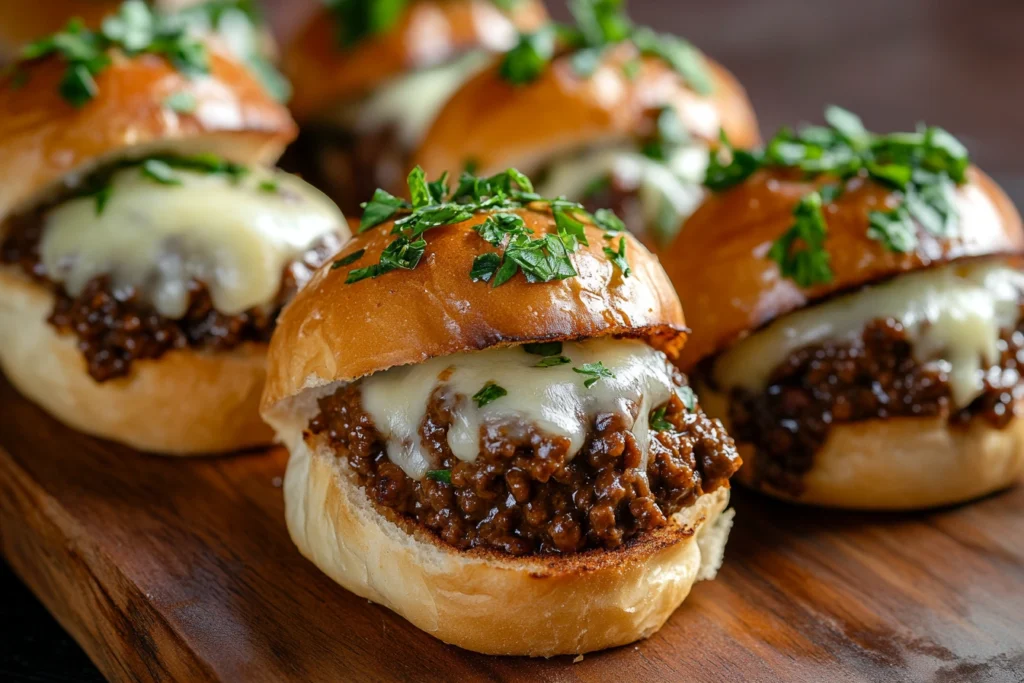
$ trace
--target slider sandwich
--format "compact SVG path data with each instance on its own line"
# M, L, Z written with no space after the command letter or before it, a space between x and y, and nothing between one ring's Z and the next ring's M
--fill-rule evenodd
M346 212L357 213L360 203L368 200L378 186L398 192L410 167L409 158L439 108L462 83L489 63L495 54L514 46L519 29L533 29L547 18L540 0L329 0L284 47L283 69L294 85L291 109L304 130L301 138L286 158L286 165L296 168L331 195Z
M267 28L257 0L152 0L145 3L155 11L165 15L164 22L172 22L194 35L217 41L249 66L274 97L283 101L289 96L289 85L272 64L277 56L275 43ZM19 49L41 35L47 35L59 30L71 19L81 22L84 27L100 29L105 18L117 12L122 4L121 0L45 0L41 2L11 0L0 4L0 61L17 58ZM144 7L131 10L136 20L144 22L150 13Z
M583 0L570 4L577 23L571 26L552 24L522 35L517 46L505 54L500 64L467 81L438 114L413 159L431 175L471 168L486 174L514 165L536 179L541 194L567 197L591 209L610 208L623 218L630 231L650 248L659 249L669 243L682 222L703 198L701 183L711 150L720 144L721 135L740 147L754 146L759 140L755 116L744 92L732 75L683 39L631 24L621 0Z
M0 346L0 367L20 391L64 422L80 430L147 450L179 454L227 451L269 442L271 434L257 413L265 372L265 353L278 311L319 265L351 236L340 210L311 186L270 166L297 131L289 115L239 61L137 4L128 3L96 33L73 23L66 31L38 40L0 81ZM139 7L148 13L139 24Z
M685 598L694 582L715 576L730 526L729 477L740 464L732 441L718 422L706 418L682 374L672 364L687 336L682 310L661 266L606 210L591 215L572 201L543 199L517 170L486 178L465 174L455 190L415 169L408 179L411 204L379 190L363 217L362 232L287 306L272 340L262 413L291 452L284 489L288 527L301 552L346 589L390 608L443 641L483 653L541 656L580 653L628 643L654 634Z
M1019 365L1024 358L1024 274L1021 270L1024 234L1018 212L996 184L972 164L963 145L941 128L921 126L916 132L880 135L867 132L857 116L835 107L826 112L827 125L779 133L762 152L731 151L714 158L706 182L715 192L685 225L677 241L663 258L697 334L680 357L680 367L693 376L708 413L720 417L737 439L745 464L739 475L742 482L778 497L819 505L871 509L924 508L967 501L1014 484L1024 471L1024 386Z

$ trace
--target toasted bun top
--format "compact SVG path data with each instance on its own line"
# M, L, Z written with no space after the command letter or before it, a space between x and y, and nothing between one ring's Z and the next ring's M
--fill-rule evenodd
M68 65L55 56L26 63L0 81L0 185L0 218L40 198L71 174L81 174L116 159L160 151L188 153L211 152L240 163L273 163L298 131L286 108L271 98L247 68L219 50L210 49L210 74L189 79L160 56L146 54L133 58L112 52L113 64L96 76L97 96L78 109L60 96L59 85ZM169 96L183 92L192 94L197 106L192 114L177 113L166 105Z
M868 235L870 211L894 209L902 201L899 195L879 184L859 178L850 181L845 192L824 210L828 230L825 245L834 275L832 282L805 289L780 274L777 264L767 256L772 244L794 224L793 210L805 194L833 180L827 177L807 182L785 171L761 170L744 183L725 192L711 195L685 225L673 245L661 256L686 309L688 321L696 333L679 360L685 370L774 319L833 294L906 273L969 257L1024 252L1024 237L1020 215L1002 190L980 170L971 166L967 173L967 182L955 191L960 218L958 236L943 240L918 227L919 245L910 253L896 253Z
M476 48L499 52L515 45L518 30L532 30L548 18L540 0L520 0L507 14L492 0L413 0L393 27L382 34L367 37L349 48L340 44L338 20L332 10L323 6L286 46L282 67L293 84L292 109L299 121L314 117L330 106L359 98L380 84L407 71L440 64L465 51Z
M586 225L589 246L581 246L571 257L579 276L545 283L528 283L521 273L499 287L469 279L475 256L493 250L472 228L487 219L483 213L465 222L432 229L426 234L427 248L417 268L400 270L346 285L348 271L377 262L384 247L393 240L390 222L354 238L338 256L339 260L364 249L366 253L349 267L324 266L281 315L269 349L268 384L263 397L264 414L278 403L309 389L337 382L347 382L396 366L420 363L434 357L538 341L582 339L618 335L642 338L674 358L685 340L685 323L681 306L661 265L637 240L625 233L627 259L632 272L626 278L601 250L607 244L598 228ZM536 236L557 232L550 211L518 210Z
M760 138L754 113L743 88L725 68L707 59L714 90L709 96L698 95L666 62L649 56L642 59L640 71L629 77L627 65L639 58L639 51L630 43L623 43L607 51L599 68L588 78L578 75L569 54L555 59L538 79L527 85L515 85L502 78L497 67L483 72L463 86L438 115L414 158L431 176L446 171L458 174L471 159L483 175L513 166L530 173L546 160L562 152L602 142L612 143L655 133L656 116L663 107L673 107L692 137L716 144L722 127L737 148L757 146Z

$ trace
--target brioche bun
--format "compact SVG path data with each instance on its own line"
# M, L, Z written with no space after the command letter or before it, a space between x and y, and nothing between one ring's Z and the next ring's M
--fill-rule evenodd
M0 367L17 390L66 424L82 432L124 443L137 449L177 455L226 452L269 443L273 433L259 417L258 405L265 378L266 344L246 344L229 352L171 351L154 361L136 361L129 376L97 384L88 374L85 359L76 346L76 336L60 334L46 321L55 306L53 294L29 280L13 267L0 268Z
M23 88L0 82L0 205L0 231L10 216L56 198L96 168L123 159L139 158L154 153L190 154L213 153L235 162L250 164L272 163L297 131L286 109L269 97L247 69L215 50L210 56L210 75L190 80L161 58L146 54L132 59L114 53L113 64L96 77L98 91L94 99L77 109L60 96L57 86L67 66L53 56L22 65L29 79ZM128 377L97 383L89 375L75 335L62 335L46 321L54 308L54 295L46 284L31 280L17 267L0 269L0 365L16 387L62 421L82 431L151 451L178 454L222 452L268 443L273 435L258 417L258 402L265 375L266 344L247 344L230 352L172 351L154 360L136 360ZM197 105L193 114L176 113L164 104L169 95L179 92L193 93Z
M804 504L863 510L905 510L924 509L969 501L1014 485L1024 477L1024 420L1015 419L1002 430L977 417L964 427L953 426L943 417L915 418L899 417L833 425L825 444L815 453L812 468L802 476L800 495L779 489L757 479L758 455L752 444L736 441L744 465L734 477L742 483L781 499ZM703 385L698 388L702 406L709 415L720 417L728 430L728 397ZM1018 400L1014 411L1024 410L1024 401Z
M869 212L896 207L901 200L895 192L870 181L856 180L824 212L829 231L826 244L833 273L833 281L805 289L781 275L776 263L767 256L772 244L793 224L793 210L804 195L834 180L825 177L809 182L785 172L762 170L737 187L711 195L683 227L676 241L660 256L684 306L690 326L701 333L687 344L678 363L685 373L704 360L779 317L836 294L899 275L971 257L1013 254L1024 252L1024 229L1017 211L1002 189L975 167L968 169L966 183L955 190L960 219L959 236L941 240L923 229L918 230L919 244L906 254L892 251L868 235Z
M654 114L664 107L673 107L692 137L714 146L722 128L737 147L752 147L760 141L756 119L745 92L732 75L717 63L707 60L714 88L710 96L701 96L689 88L683 78L660 59L643 57L639 71L630 78L625 67L640 58L637 48L628 42L607 50L597 71L585 78L578 75L570 56L557 57L538 79L523 87L504 81L496 67L479 74L460 89L439 114L413 159L432 176L447 171L457 175L471 159L481 174L494 173L511 166L531 173L548 159L568 151L598 144L615 144L654 130Z
M482 48L495 53L510 48L515 44L519 30L532 30L548 18L543 3L536 0L522 0L506 13L490 0L413 0L404 11L394 27L381 34L365 38L355 45L347 47L340 44L338 19L329 7L321 7L285 46L282 68L292 82L294 90L291 106L296 118L304 122L317 116L333 105L358 99L385 82L408 71L438 65L468 50Z
M725 510L730 495L727 487L704 495L692 506L675 515L669 525L615 551L592 551L576 555L515 558L496 554L456 551L416 528L404 528L386 518L375 508L342 458L329 449L311 450L300 436L305 424L297 423L284 436L291 450L285 481L286 517L289 531L301 553L347 590L391 609L421 629L447 643L485 654L543 656L584 653L631 643L655 633L686 598L694 582L714 578L722 559L733 515Z
M684 599L695 581L715 576L731 521L727 486L703 495L662 529L615 550L593 550L578 555L518 557L480 550L459 551L393 514L385 516L372 503L343 458L305 431L318 410L316 400L365 375L442 356L530 342L616 336L640 337L674 358L685 338L685 320L659 262L631 236L625 234L631 276L625 278L602 252L602 231L586 225L589 244L572 256L579 277L530 285L520 273L498 288L468 278L474 257L489 248L472 228L487 217L479 214L469 221L430 230L424 255L418 266L345 285L348 270L377 262L382 249L392 238L389 223L358 236L339 254L339 259L365 249L365 254L349 267L323 267L283 313L271 344L262 413L291 452L284 492L289 531L303 554L344 587L358 595L383 604L443 641L483 653L540 656L581 653L628 643L653 634ZM518 211L537 236L556 232L550 209Z

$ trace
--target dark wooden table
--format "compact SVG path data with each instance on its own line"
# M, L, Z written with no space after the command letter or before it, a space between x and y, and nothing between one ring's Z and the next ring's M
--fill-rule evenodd
M815 680L814 673L839 664L848 680L1024 681L1024 605L1022 599L1024 492L1017 491L966 508L925 515L879 517L816 512L779 505L748 495L737 495L739 519L719 582L701 585L669 627L686 624L687 650L665 651L676 640L649 641L631 661L635 676L653 673L652 659L678 661L677 675L709 680L774 680L780 675L797 680ZM836 103L858 111L875 130L906 128L921 120L947 127L969 145L975 161L1001 181L1019 205L1024 203L1024 125L1020 124L1024 100L1024 1L1014 0L632 0L636 19L686 36L733 70L747 87L767 134L780 125L818 119L824 104ZM99 675L11 573L0 567L0 680L89 680ZM528 663L520 673L558 679L596 679L613 672L627 680L629 668L599 666L603 659L593 657L593 666L564 667L563 675ZM301 16L304 0L271 0L273 16L285 30ZM470 656L460 674L508 676L517 668L507 660L498 660L493 668ZM380 608L364 608L385 629L409 630ZM864 572L883 577L876 590L862 590ZM852 591L861 602L834 606L839 596ZM8 390L0 395L0 412L8 410L14 398ZM1004 601L992 600L1012 588ZM823 613L815 605L833 606Z

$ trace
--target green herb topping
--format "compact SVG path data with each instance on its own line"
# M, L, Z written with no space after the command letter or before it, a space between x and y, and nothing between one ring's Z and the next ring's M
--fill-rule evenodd
M478 407L482 407L508 394L507 390L500 386L492 382L487 382L482 389L475 394L471 399L476 402Z
M365 249L361 249L333 262L331 268L333 270L352 264L359 260L365 253Z
M675 431L675 427L672 423L665 419L666 408L664 406L651 412L649 419L650 428L657 432L670 431Z
M688 386L683 386L676 392L687 411L692 412L696 411L697 401L697 397L692 388Z
M361 233L394 219L391 233L395 239L384 248L378 263L350 271L345 280L350 284L400 269L410 270L417 267L427 247L425 234L432 229L465 221L480 213L488 214L485 220L474 228L483 241L502 251L484 253L475 257L469 275L473 281L489 283L493 287L501 286L521 271L530 284L564 279L578 275L570 256L582 245L588 245L585 221L605 230L606 236L620 233L624 224L613 212L605 210L592 215L580 204L563 198L549 199L536 194L529 178L513 168L490 177L479 177L464 171L456 188L450 189L446 174L436 181L429 182L422 169L417 167L408 176L410 203L379 188L369 202L363 203L364 213L359 229ZM550 210L556 226L556 233L536 236L516 210ZM622 237L617 250L605 250L609 256L628 276L629 268L625 256L625 241Z
M847 181L857 177L865 177L898 191L903 200L894 210L870 212L868 235L896 253L912 251L918 244L918 225L934 236L947 239L957 233L959 219L955 202L955 187L966 182L966 172L970 162L967 150L957 139L943 129L921 125L916 132L882 135L868 132L858 116L835 106L825 109L826 126L808 126L797 132L784 128L772 138L764 150L752 152L731 149L723 135L723 149L712 157L704 184L714 191L725 190L744 181L761 168L798 169L808 180L824 176L836 177L839 182L826 185L803 198L794 211L795 224L776 241L768 256L778 263L782 273L804 288L830 282L833 276L824 244L828 235L823 209L841 197Z
M434 481L447 484L451 484L452 471L448 469L442 469L440 470L431 470L426 472L426 477Z
M547 342L528 344L523 345L523 350L530 354L544 356L556 356L562 353L563 347L563 343L558 341L553 342Z
M603 362L599 361L598 362L585 364L581 367L574 367L573 371L579 374L585 375L589 378L585 380L584 385L586 388L590 388L602 378L615 378L615 375L603 365Z
M613 46L630 40L643 55L656 57L664 61L684 79L694 91L704 95L712 93L713 85L703 55L688 42L678 37L658 33L648 28L635 26L626 12L624 0L571 0L570 9L574 19L574 25L551 23L534 32L521 35L518 45L506 53L500 68L501 76L509 82L518 85L528 84L537 79L561 49L571 53L570 60L575 72L583 78L590 77L599 67L605 51ZM625 75L632 80L640 70L640 63L634 59L623 67Z
M182 23L167 16L155 13L141 0L128 0L120 8L118 13L105 19L99 31L88 30L80 20L72 20L62 31L38 40L23 48L19 64L55 55L64 61L67 67L59 88L61 94L72 106L82 107L97 95L98 89L95 78L112 64L109 50L117 49L129 56L152 54L164 57L178 70L189 76L208 73L208 56L205 46L188 32Z
M337 24L339 44L347 48L352 47L367 38L385 33L395 27L411 0L325 0L325 3L333 13ZM503 11L511 12L521 0L492 0L493 4Z

